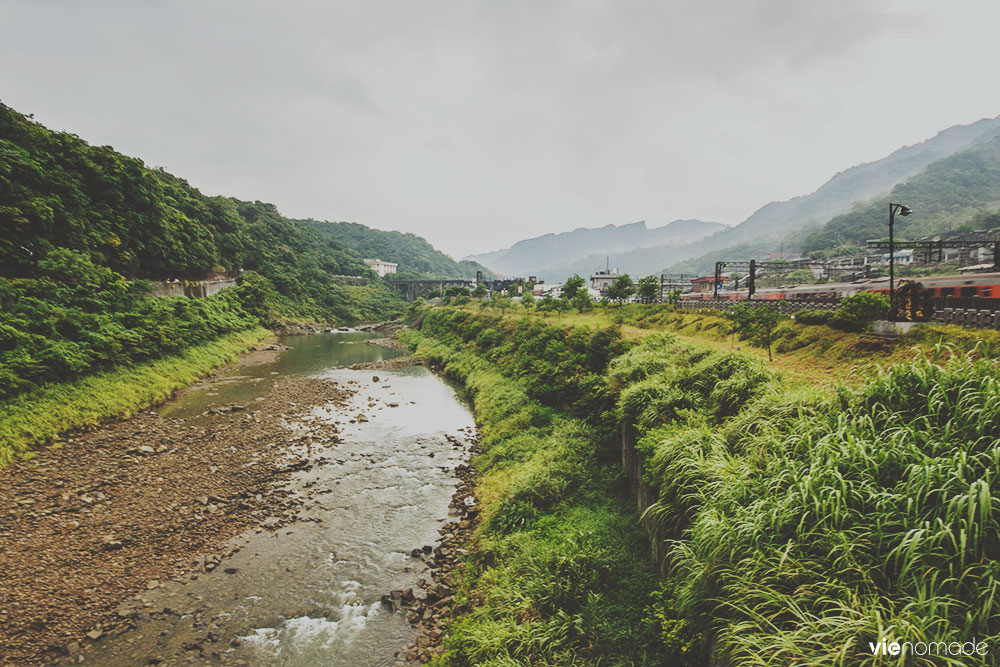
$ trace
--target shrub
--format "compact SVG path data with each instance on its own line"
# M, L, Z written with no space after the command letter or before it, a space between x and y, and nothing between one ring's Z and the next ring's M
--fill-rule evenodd
M862 292L842 299L831 321L834 326L843 330L857 332L866 330L872 321L885 317L890 302L886 296L869 292Z
M801 310L793 315L796 322L806 325L826 325L830 323L834 317L834 311L830 310Z

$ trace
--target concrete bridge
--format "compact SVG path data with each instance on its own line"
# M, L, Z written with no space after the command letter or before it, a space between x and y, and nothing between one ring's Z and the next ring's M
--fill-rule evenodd
M450 287L462 287L472 290L475 281L460 279L395 279L388 281L391 286L403 292L407 301L414 301L420 294L429 289L437 288L439 291L439 296L444 296L444 291Z

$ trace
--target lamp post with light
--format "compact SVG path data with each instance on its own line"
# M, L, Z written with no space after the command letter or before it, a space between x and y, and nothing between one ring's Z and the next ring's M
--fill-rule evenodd
M893 233L894 219L896 213L904 217L910 215L912 211L908 206L901 204L889 202L889 260L890 282L889 298L890 300L890 319L895 321L895 314L893 309L894 297L894 237Z

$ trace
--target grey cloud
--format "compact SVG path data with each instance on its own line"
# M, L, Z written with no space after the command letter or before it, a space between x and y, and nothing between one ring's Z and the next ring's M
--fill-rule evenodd
M0 0L0 92L6 102L50 124L164 166L210 192L271 201L292 216L355 220L378 227L413 231L458 254L496 247L536 233L639 219L666 221L674 217L738 220L769 199L799 194L869 154L873 134L853 131L870 110L870 92L898 74L872 64L883 42L905 44L934 3L924 0L923 15L901 0L846 0L830 4L787 0L483 2L440 0L293 2L186 0L152 3L99 1L83 3ZM915 116L907 130L914 141L941 128ZM838 129L840 138L817 135L816 127ZM805 141L811 142L808 161L801 157ZM888 126L887 112L871 122ZM851 85L851 99L839 92Z

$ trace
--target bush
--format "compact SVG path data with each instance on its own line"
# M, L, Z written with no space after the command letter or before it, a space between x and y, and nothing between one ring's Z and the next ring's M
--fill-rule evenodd
M834 311L830 310L803 310L794 314L795 321L804 325L827 325L831 323L835 315Z
M847 331L859 332L866 330L872 322L885 317L889 306L889 301L886 296L869 292L862 292L843 299L834 314L831 324L837 328Z

